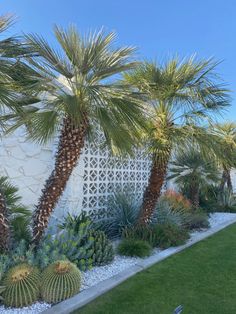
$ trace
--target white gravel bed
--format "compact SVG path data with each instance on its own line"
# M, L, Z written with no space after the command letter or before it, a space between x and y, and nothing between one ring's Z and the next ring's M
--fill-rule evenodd
M216 213L212 213L209 218L210 228L212 228L220 225L221 224L231 220L232 218L236 217L236 214L234 213L230 213L218 212Z
M135 264L140 260L142 260L140 258L130 257L119 256L115 256L113 262L107 265L103 266L95 267L88 271L82 273L82 285L81 290L84 290L92 286L117 274Z
M82 272L82 285L81 290L87 289L97 284L102 281L110 278L142 260L141 258L128 257L120 256L116 255L114 261L108 265L97 267L85 272ZM5 314L37 314L42 312L51 306L47 303L37 302L31 306L19 309L10 309L0 306L0 313ZM232 218L236 217L236 214L226 213L212 213L209 218L210 228L213 228L221 224L231 220ZM201 231L196 231L191 233L191 237L189 241L191 241L201 233L205 233L205 229ZM153 249L152 255L159 253L162 250L158 249Z
M51 305L46 303L41 302L37 302L32 305L28 307L20 308L14 308L16 309L8 308L3 307L5 306L0 306L0 313L3 314L37 314L42 312L47 309L51 307Z

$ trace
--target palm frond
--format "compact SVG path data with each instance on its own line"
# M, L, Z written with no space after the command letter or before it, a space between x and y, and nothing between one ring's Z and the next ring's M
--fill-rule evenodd
M79 126L85 116L89 123L88 129L99 126L105 137L107 143L115 152L130 151L134 142L140 142L141 129L145 128L145 122L143 118L144 110L144 101L138 92L131 89L123 83L117 83L113 81L118 75L135 67L136 63L133 59L134 48L130 47L114 48L114 41L116 37L116 33L106 33L102 30L83 36L72 26L66 30L56 26L54 30L61 49L57 51L43 38L34 34L26 35L27 44L35 55L28 58L29 64L33 72L38 71L39 77L34 86L37 94L41 94L41 101L39 105L29 105L29 109L25 105L22 113L7 117L12 120L11 131L23 124L27 125L28 134L34 140L40 142L47 142L60 128L63 117L69 117L75 126ZM32 133L30 126L34 124ZM41 80L41 86L37 83Z

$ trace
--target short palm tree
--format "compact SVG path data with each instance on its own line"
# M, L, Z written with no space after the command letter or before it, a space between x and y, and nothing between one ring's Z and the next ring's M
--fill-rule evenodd
M189 149L181 151L174 155L169 167L170 175L168 176L168 180L174 180L178 187L187 192L189 198L192 204L195 209L199 208L199 200L200 190L205 188L208 184L215 184L219 182L220 175L216 164L214 160L203 155L200 151L193 147L189 147Z
M18 38L14 37L9 37L0 39L0 130L3 132L5 124L2 119L7 111L8 116L12 112L21 112L20 108L17 104L24 104L24 99L30 102L29 95L30 95L29 91L36 82L32 75L33 71L27 64L21 61L25 54L29 54L28 48L24 46ZM6 204L5 196L0 185L0 251L4 251L8 249L10 236L10 230L8 218L8 210ZM13 16L4 15L6 16L0 16L0 36L10 27L14 20Z
M133 68L137 64L131 59L134 51L133 47L114 48L113 45L115 37L115 33L106 34L102 31L82 37L72 25L66 30L55 27L55 35L60 47L59 52L52 48L43 37L33 34L26 37L28 45L37 56L29 59L32 67L40 73L45 79L43 84L46 94L42 94L40 106L30 106L29 112L25 105L25 116L18 115L15 121L15 125L27 124L30 137L34 140L41 142L45 142L59 132L59 139L58 148L55 158L55 166L46 183L39 201L34 213L33 225L34 240L36 244L40 240L48 224L50 216L64 190L72 172L75 167L80 156L86 140L93 132L99 129L103 135L106 143L116 152L131 151L133 143L138 136L143 125L142 107L137 93L129 90L126 86L116 83L115 80L120 73Z
M4 176L0 176L0 188L3 192L5 200L8 216L9 225L11 229L11 239L14 244L18 242L23 239L29 243L31 239L30 222L31 217L31 213L21 202L21 198L18 192L18 188L10 182L8 178Z
M223 156L218 156L218 161L223 171L220 186L220 192L223 193L225 187L228 186L227 187L231 192L233 188L232 186L231 173L231 169L236 167L236 123L232 122L227 122L220 124L216 124L213 128L213 133L220 137L224 145L224 155L228 156L227 157Z
M147 187L144 193L140 217L140 223L146 223L150 218L156 206L166 175L169 161L173 152L177 148L183 148L195 142L202 146L214 148L214 143L217 136L210 136L207 128L203 126L204 122L227 105L228 101L227 89L217 83L217 77L214 76L214 70L217 64L210 60L196 61L194 57L180 62L177 57L162 66L155 63L145 62L136 69L126 74L125 79L126 83L134 87L148 96L148 102L151 109L147 111L146 117L149 123L149 131L146 135L146 139L150 144L150 151L152 158L152 166Z

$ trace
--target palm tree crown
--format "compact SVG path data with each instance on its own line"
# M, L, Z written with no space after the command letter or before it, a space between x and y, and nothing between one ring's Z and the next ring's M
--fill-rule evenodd
M223 170L220 188L221 194L222 192L223 194L225 185L232 191L232 185L231 176L230 172L233 167L235 168L236 166L236 124L233 122L224 122L226 123L218 124L214 125L211 131L214 135L218 136L220 140L222 143L223 150L221 153L216 156L219 164L222 170Z
M113 148L123 151L130 149L139 131L140 126L144 125L141 112L142 107L137 94L122 86L113 82L121 72L134 68L136 62L132 61L132 56L135 49L131 47L113 48L113 44L116 36L114 32L106 35L103 31L85 36L81 36L72 25L67 31L55 26L55 36L62 50L56 51L42 37L33 34L26 37L30 49L35 52L35 57L30 59L31 66L45 79L43 83L45 93L41 95L41 104L36 106L24 107L27 113L28 123L33 125L33 130L30 134L31 139L41 142L47 141L60 129L63 118L69 117L74 126L78 126L86 122L88 126L88 134L99 126L105 137L107 143ZM25 119L17 116L15 122L17 126L27 123Z
M174 155L170 165L170 175L168 176L168 180L173 179L176 184L187 193L194 207L199 207L199 197L200 189L203 190L207 185L211 184L215 184L219 182L219 172L215 160L211 158L206 158L200 151L193 147L189 147L186 151L181 151Z
M229 99L228 92L225 87L218 83L218 77L213 73L217 64L212 60L197 61L194 57L181 61L177 58L169 61L163 65L159 65L155 63L145 62L135 69L127 73L124 77L126 83L131 85L147 96L147 100L151 105L146 115L149 125L149 131L146 135L150 143L150 150L153 160L153 164L147 188L144 194L141 219L147 221L155 207L157 200L159 197L166 173L169 160L174 149L183 149L193 144L199 145L206 150L210 148L215 149L216 145L217 136L213 136L207 129L206 124L212 117L228 105Z

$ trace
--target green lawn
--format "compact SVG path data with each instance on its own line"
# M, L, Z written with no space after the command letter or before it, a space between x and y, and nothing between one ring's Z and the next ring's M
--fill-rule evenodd
M183 314L236 314L236 223L226 229L182 252L165 260L138 274L99 298L82 309L73 313L86 314L126 314L130 313L141 314L172 314L174 308L181 304L184 306Z

